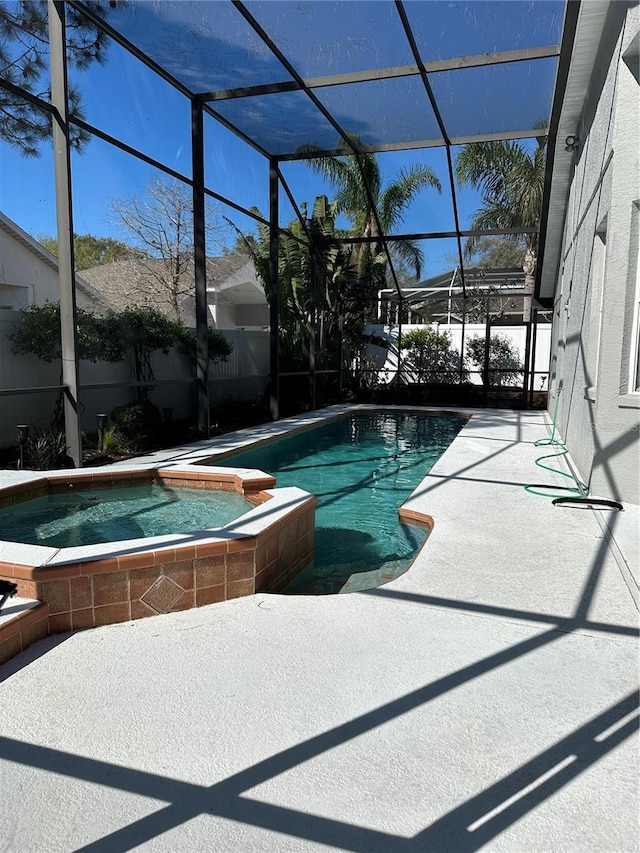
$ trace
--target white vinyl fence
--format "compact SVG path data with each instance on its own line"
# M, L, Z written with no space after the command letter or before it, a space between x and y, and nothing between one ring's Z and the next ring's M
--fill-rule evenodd
M389 342L391 346L387 349L370 343L365 350L365 354L373 358L381 381L390 382L395 377L397 369L397 351L398 327L378 324L367 324L364 331L366 335L373 335ZM537 329L535 351L531 368L535 373L534 390L547 390L550 356L551 324L539 323ZM518 353L522 362L524 362L526 340L526 327L522 325L511 326L491 325L490 336L497 335L508 338ZM462 344L463 326L459 324L432 323L423 325L403 325L402 333L408 333L417 329L430 328L441 333L446 333L450 336L452 348L460 352ZM464 328L464 337L465 353L468 342L476 337L485 338L486 324L466 324ZM482 378L478 368L468 365L470 383L482 385Z
M49 426L58 394L57 387L61 380L61 362L48 364L33 356L17 356L12 352L9 337L20 321L20 311L0 310L0 447L16 444L16 424L26 424L41 429ZM269 333L264 331L222 330L222 334L232 344L233 350L228 361L210 367L210 398L212 406L228 398L236 400L252 400L262 394L267 383L269 367ZM98 412L110 412L114 407L135 400L136 393L132 363L125 361L117 364L80 362L80 427L87 432L96 431L96 416ZM159 409L171 408L175 419L196 416L196 394L191 367L184 355L173 349L167 356L156 353L151 360L155 377L150 398Z

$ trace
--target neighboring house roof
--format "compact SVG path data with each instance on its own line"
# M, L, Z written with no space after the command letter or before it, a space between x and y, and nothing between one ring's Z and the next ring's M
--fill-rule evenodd
M8 217L0 211L0 229L6 233L14 240L19 243L37 257L39 261L56 272L58 271L58 262L56 257L46 249L36 240ZM96 310L101 311L109 310L113 307L107 298L97 290L80 275L76 274L76 287L89 301L95 304Z
M152 271L155 266L160 273L163 261L146 261L144 267L137 259L128 259L115 261L89 268L82 273L95 289L101 293L118 310L122 310L130 306L136 306L152 304L162 308L165 302L168 309L169 303L159 292L159 285Z
M167 311L171 310L168 294L164 292L156 276L162 274L164 261L160 260L144 260L130 259L112 262L83 271L83 276L117 308L122 309L130 305L143 305L152 304ZM207 258L207 287L208 301L229 304L260 304L266 302L262 286L255 275L253 263L244 256L232 255ZM182 288L190 290L178 300L182 319L189 325L195 318L194 300L195 285L193 269L190 264L185 273Z

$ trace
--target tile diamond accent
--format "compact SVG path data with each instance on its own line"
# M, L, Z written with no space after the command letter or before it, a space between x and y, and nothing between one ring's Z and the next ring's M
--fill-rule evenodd
M144 603L151 607L159 613L167 613L177 602L182 596L184 592L181 587L172 580L165 576L160 576L154 583L146 593L140 598Z

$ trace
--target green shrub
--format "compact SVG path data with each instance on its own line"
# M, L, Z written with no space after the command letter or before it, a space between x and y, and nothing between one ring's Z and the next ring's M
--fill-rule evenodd
M425 383L458 383L467 379L466 371L460 371L460 353L452 347L450 335L445 332L441 333L429 327L412 330L401 335L399 345L404 354L402 360L402 371L409 382Z
M115 429L114 434L118 433L132 450L139 450L150 446L155 431L161 420L160 412L150 401L146 401L130 403L114 408L110 414L112 425Z
M466 351L469 362L480 371L483 384L497 387L521 385L524 380L523 365L516 345L505 335L495 334L490 336L488 359L485 373L485 337L477 336L468 341Z
M117 456L129 454L132 450L131 442L124 437L117 426L114 425L104 430L102 438L102 453L108 456Z
M68 467L70 462L64 433L56 430L41 430L27 440L25 447L25 453L26 467L33 470L47 470Z
M208 326L207 334L208 359L211 364L215 364L227 361L233 350L232 346L221 333ZM197 349L196 334L194 329L184 328L181 333L179 340L182 353L188 357L192 363L195 363Z

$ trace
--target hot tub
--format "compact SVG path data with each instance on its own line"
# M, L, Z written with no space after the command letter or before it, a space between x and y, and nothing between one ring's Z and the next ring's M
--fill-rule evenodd
M275 478L258 471L186 464L163 468L141 467L45 472L30 480L0 489L0 509L51 495L70 494L72 506L81 507L83 494L95 495L97 491L147 486L173 490L211 490L234 493L247 501L247 511L220 526L195 530L176 529L164 534L63 547L13 541L0 527L0 577L17 583L19 597L40 600L48 605L50 633L97 626L201 606L259 592L279 590L313 558L315 508L316 498L297 488L275 489Z

